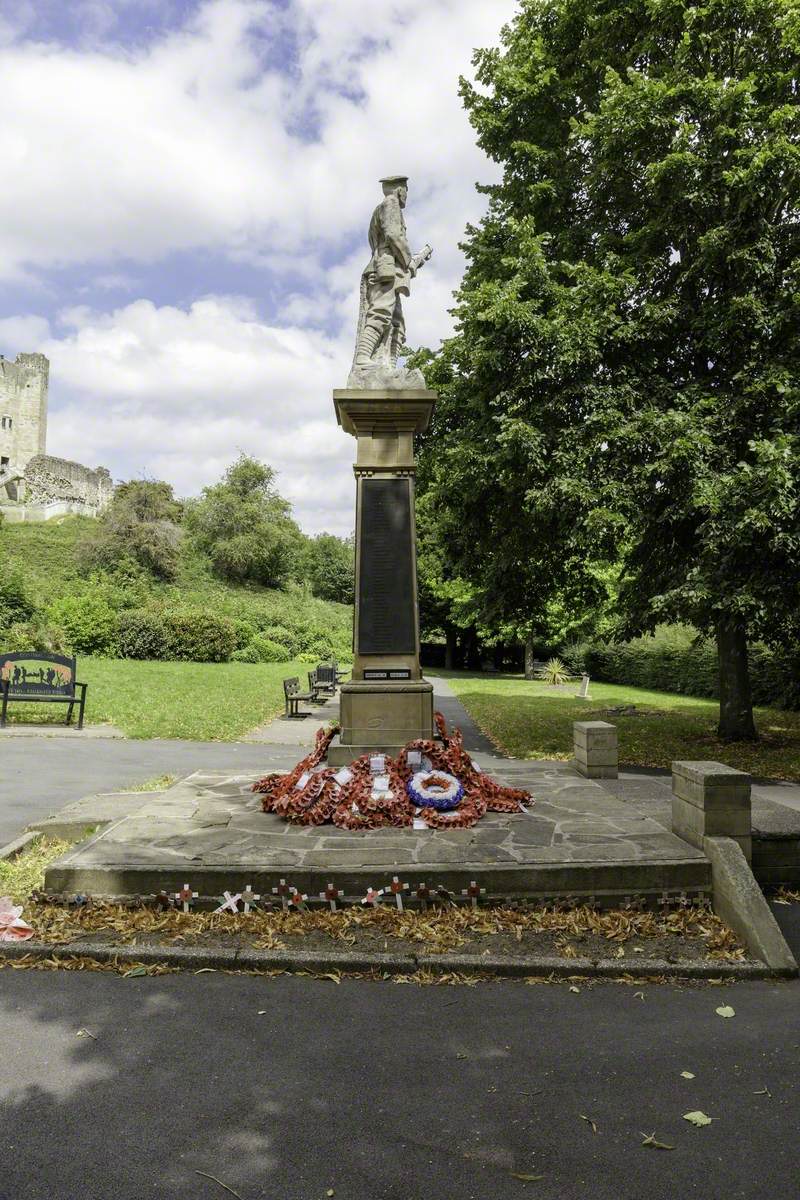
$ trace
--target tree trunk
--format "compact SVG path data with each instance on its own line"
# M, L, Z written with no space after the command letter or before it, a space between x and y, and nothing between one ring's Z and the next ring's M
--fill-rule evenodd
M457 632L455 627L448 625L446 628L445 669L452 671L455 667L457 648Z
M534 666L534 642L531 634L526 638L524 650L524 673L526 681L535 679Z
M731 619L723 619L718 622L716 634L719 664L719 689L720 715L718 735L721 739L731 741L757 739L757 734L753 714L747 650L747 638L745 626Z

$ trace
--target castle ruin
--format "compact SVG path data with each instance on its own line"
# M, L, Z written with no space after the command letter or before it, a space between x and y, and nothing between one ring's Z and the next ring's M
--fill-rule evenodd
M42 521L72 513L96 516L107 506L114 492L110 473L104 468L90 469L78 463L48 455L46 450L49 362L41 353L19 353L13 363L0 355L0 512L7 521Z

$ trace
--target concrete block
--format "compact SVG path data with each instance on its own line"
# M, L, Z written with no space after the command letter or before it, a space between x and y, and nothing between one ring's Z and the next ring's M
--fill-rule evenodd
M750 811L744 808L704 809L687 802L680 797L672 795L672 821L673 831L702 848L702 839L706 836L726 836L751 837ZM688 830L694 834L693 838L686 837Z
M574 744L602 748L616 747L618 743L618 732L616 727L609 723L597 721L599 722L573 722L573 736Z
M718 916L730 926L744 942L750 952L778 974L792 977L798 974L797 963L756 881L741 849L734 839L706 837L703 848L711 863L713 906Z
M590 764L580 760L574 759L575 768L583 777L591 779L618 779L618 767L615 765L600 765Z
M573 722L573 748L576 767L579 773L587 778L618 778L618 736L616 727L606 722Z
M618 763L618 752L616 748L591 748L587 749L578 745L574 746L574 755L576 760L588 765L603 766L616 766Z
M718 785L713 779L707 784L695 782L679 775L673 775L672 788L674 794L699 807L709 808L714 807L750 806L750 788L749 777L742 783Z
M693 782L701 783L707 786L715 786L745 782L750 783L749 774L715 761L697 761L677 760L672 762L672 770L673 776L681 776Z
M750 860L752 852L750 776L720 763L679 761L673 763L672 784L672 825L674 833L700 848L706 836L729 837L737 840L745 856Z

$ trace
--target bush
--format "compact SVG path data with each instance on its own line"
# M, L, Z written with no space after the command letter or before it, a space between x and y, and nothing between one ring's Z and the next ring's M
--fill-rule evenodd
M236 648L237 652L246 648L250 643L257 632L256 626L250 622L245 620L233 620L236 638ZM240 661L253 661L245 659Z
M158 610L139 609L124 612L119 619L118 648L120 657L134 659L152 659L159 660L169 658L169 639L163 613Z
M698 642L693 632L682 627L659 629L654 636L638 638L628 643L601 643L584 647L582 659L585 669L596 680L697 697L716 699L719 694L717 651L713 642L706 640ZM797 664L761 645L750 647L749 660L753 702L758 705L773 705L795 709L800 708Z
M13 624L3 636L3 649L11 653L27 651L60 653L65 654L71 649L66 643L64 632L60 627L49 625L40 615L27 622Z
M164 617L167 633L169 657L176 660L203 662L221 662L229 660L236 648L236 631L234 623L229 619L198 608L183 608L165 611Z
M0 575L0 629L16 624L25 622L34 614L34 605L28 596L22 577L17 569L11 569Z
M262 661L259 655L258 650L254 645L250 644L245 647L235 650L232 656L232 661L256 664Z
M119 627L119 651L122 657L140 659L158 659L206 662L229 661L236 649L236 628L234 622L202 609L185 607L173 609L142 609L129 611L121 616Z
M291 656L285 647L261 634L257 634L252 640L248 648L255 652L258 656L256 661L265 662L288 662Z
M66 596L52 602L46 610L46 618L49 623L63 630L65 643L74 654L112 655L117 651L118 621L117 615L101 592L88 592L83 594Z
M294 654L301 648L297 637L292 631L281 625L269 625L261 630L262 635L271 641L285 648L291 657Z

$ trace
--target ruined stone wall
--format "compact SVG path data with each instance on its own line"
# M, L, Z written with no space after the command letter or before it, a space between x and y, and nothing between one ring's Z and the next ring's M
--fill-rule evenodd
M0 356L0 469L6 459L9 467L23 470L34 456L45 452L46 443L49 363L44 355L36 353L19 353L13 363Z
M26 504L45 504L55 501L71 501L83 504L99 513L108 505L113 494L113 484L109 471L104 468L91 469L75 462L40 453L31 459L27 465L24 477L25 488L24 493Z

